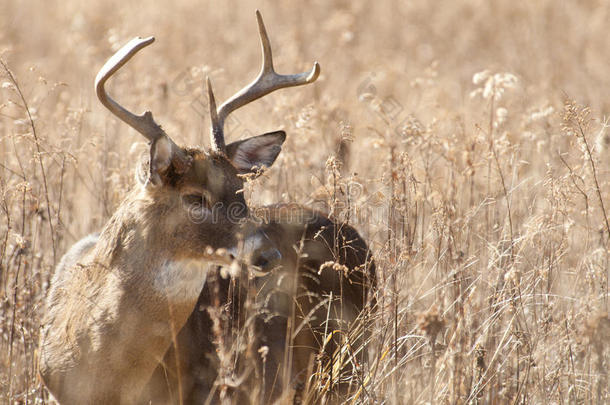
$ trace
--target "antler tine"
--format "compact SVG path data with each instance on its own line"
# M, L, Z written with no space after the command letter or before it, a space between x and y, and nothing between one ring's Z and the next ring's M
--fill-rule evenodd
M258 23L262 54L262 64L261 69L256 79L238 92L222 104L218 110L217 116L217 120L213 120L212 128L212 132L213 145L224 145L224 123L229 114L239 108L278 89L303 85L314 82L318 78L320 71L320 66L316 61L311 71L297 74L287 75L281 75L276 73L273 66L272 53L270 43L263 21L260 11L256 9L256 15ZM224 152L224 149L216 149Z
M211 82L209 77L207 77L206 80L208 92L208 96L210 112L211 124L211 144L213 149L219 151L225 151L226 147L222 127L219 123L217 111L215 98L213 92Z
M119 104L108 95L104 87L107 80L139 51L154 42L154 37L143 38L135 37L120 49L107 61L97 74L95 81L95 86L97 95L102 104L115 115L140 133L150 141L154 141L162 136L166 135L162 129L154 120L150 111L148 111L141 115L137 115L130 112Z

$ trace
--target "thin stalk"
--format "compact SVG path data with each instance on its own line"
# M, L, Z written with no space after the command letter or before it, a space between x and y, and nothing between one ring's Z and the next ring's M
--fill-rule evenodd
M37 152L37 160L39 164L43 181L43 185L45 193L46 206L50 229L53 253L53 263L56 264L56 249L55 234L52 221L52 217L50 207L51 207L45 168L42 159L42 153L36 127L27 102L16 79L4 61L0 58L0 63L14 86L22 102L28 118L32 131Z
M512 264L514 261L514 246L513 223L512 219L510 199L504 176L495 147L493 137L493 132L495 116L495 85L492 93L490 109L489 126L489 146L495 161L498 173L500 177L504 195L506 200L508 221L509 221L510 248L511 260Z
M587 155L587 159L589 162L592 172L595 188L596 193L599 200L600 206L603 216L604 222L609 239L610 237L610 225L604 204L598 180L597 171L595 163L592 156L592 152L586 137L585 131L581 124L578 121L577 126L586 149Z

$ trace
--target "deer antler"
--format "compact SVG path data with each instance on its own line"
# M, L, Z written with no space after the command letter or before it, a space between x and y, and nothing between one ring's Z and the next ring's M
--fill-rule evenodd
M162 129L154 120L150 110L139 116L134 114L127 110L111 98L107 93L104 86L106 82L110 77L133 57L138 51L154 42L154 37L143 38L137 37L126 44L107 61L98 73L95 80L95 86L97 95L102 104L116 116L125 122L151 141L153 141L164 135L166 135Z
M140 133L151 142L153 142L162 137L166 137L171 144L173 153L173 162L178 172L184 171L188 167L190 160L183 152L154 120L151 112L147 111L141 115L136 115L129 111L119 104L108 95L105 88L106 81L118 70L124 65L140 50L154 42L154 37L143 38L137 37L131 40L114 54L104 65L97 74L95 81L95 87L98 98L102 104L116 116Z
M208 95L210 99L210 105L212 121L211 136L212 149L225 153L224 127L224 123L229 114L239 108L278 89L289 87L298 86L314 82L318 78L320 71L320 66L316 61L311 71L297 74L287 75L281 75L276 73L273 66L271 46L267 34L262 18L261 14L257 9L256 14L258 23L262 52L262 66L258 76L254 81L239 91L221 105L217 112L216 110L213 92L208 78Z

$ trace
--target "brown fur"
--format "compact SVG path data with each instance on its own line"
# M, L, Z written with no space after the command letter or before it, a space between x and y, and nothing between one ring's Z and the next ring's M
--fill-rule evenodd
M247 358L256 360L245 381L263 401L277 398L284 389L306 381L307 371L318 354L332 356L337 342L333 339L322 350L325 333L336 330L347 331L366 304L369 290L375 283L374 267L366 244L353 228L333 222L321 214L297 206L281 205L259 209L256 213L257 220L244 225L228 217L226 209L232 204L246 205L240 190L243 185L230 161L225 156L185 150L193 160L187 171L179 175L170 167L160 175L164 184L154 187L145 179L127 197L96 239L90 236L67 254L54 275L48 296L41 340L40 372L48 388L61 403L135 403L139 398L160 403L181 399L189 403L202 402L218 384L219 335L233 336L237 326L250 325L251 351ZM243 252L268 272L250 280L243 274L232 283L213 272L207 283L206 248L230 248L238 245L240 235L264 235L254 251ZM198 190L219 207L212 217L202 221L193 221L183 197ZM167 263L185 263L194 259L203 263L194 273L181 268L159 281ZM215 328L209 312L232 305L228 318L232 320ZM269 263L260 262L270 250L280 252L281 258ZM329 261L346 266L346 271L321 266ZM257 351L266 346L270 350L263 364ZM301 330L293 339L286 339L288 327ZM254 303L254 310L244 311L249 293ZM330 310L325 303L331 293L334 298ZM285 352L286 343L294 349ZM324 324L328 313L331 323Z
M220 337L215 335L213 316L218 305L229 309L223 313L231 319L224 324L226 328L245 328L247 283L254 284L255 314L250 313L255 338L253 342L245 342L252 347L243 356L255 361L255 371L250 370L250 378L234 392L233 396L247 393L248 398L259 398L259 403L267 403L289 389L305 384L309 377L308 370L318 359L325 363L330 362L338 342L334 338L322 349L325 331L341 330L347 333L368 302L373 306L374 300L368 296L375 286L375 268L367 245L352 227L335 223L320 213L295 205L277 205L257 210L256 214L265 219L262 228L272 244L278 248L283 257L278 261L266 265L274 270L251 281L243 280L234 281L218 277L204 286L195 310L178 336L177 344L170 349L148 385L147 395L142 402L163 403L177 402L179 397L187 404L204 403L210 395L217 402L224 383L218 375L221 362L217 354L224 349L217 347L221 339L225 345L236 344L230 338L236 332L226 329ZM329 267L320 268L325 262L335 262L346 266L348 274ZM350 341L352 348L363 348L366 334ZM286 341L286 332L290 324L293 330L302 327L293 340ZM259 349L265 346L269 348L265 363L263 387L263 365ZM248 371L242 363L233 371L237 376ZM332 294L334 298L330 310L326 299ZM292 349L289 358L285 350L286 342ZM325 328L326 314L330 314L330 324ZM364 350L356 358L361 361L366 356ZM176 370L177 363L180 367L180 375ZM295 291L293 283L299 282Z
M188 149L193 159L190 168L182 175L175 175L171 167L162 174L164 183L159 186L140 184L132 190L103 229L95 245L83 249L80 259L67 258L54 274L48 296L41 337L40 373L48 388L61 403L133 403L171 343L173 334L181 329L195 306L199 290L196 286L192 295L175 296L166 293L161 289L190 284L200 287L205 279L205 267L199 272L189 273L191 280L178 273L159 284L158 271L167 262L202 259L204 264L206 247L225 248L235 246L240 225L227 219L222 209L216 220L200 223L193 221L181 197L186 193L204 188L214 200L227 206L235 202L245 204L242 195L236 192L242 185L235 169L226 158Z
M166 361L160 364L174 369L178 400L192 397L200 400L208 395L197 395L195 388L202 380L207 388L215 375L213 362L190 360L200 353L213 353L228 342L231 344L236 330L247 324L254 351L246 359L269 350L264 361L254 361L255 377L264 377L263 385L255 390L263 402L276 397L292 380L302 381L314 355L323 351L332 356L335 337L325 342L328 331L345 331L362 310L371 281L367 246L353 229L333 223L328 218L302 210L296 218L286 218L281 207L268 208L263 223L245 221L249 213L242 192L243 182L239 174L254 174L264 166L272 166L285 139L284 131L273 132L227 144L223 134L224 120L232 111L275 90L314 82L319 75L319 65L315 63L312 72L280 76L273 70L271 49L260 12L256 13L264 57L260 77L217 110L210 81L207 82L212 125L212 152L178 147L154 120L151 111L136 116L108 96L104 83L139 51L154 41L154 37L132 39L104 64L94 82L100 103L150 141L149 157L138 170L140 183L123 202L104 228L94 244L91 239L79 243L63 258L53 278L46 304L40 345L40 374L48 388L61 403L135 403L141 397L155 399L157 372L148 387L145 386L172 343L177 353L167 353ZM210 265L222 255L208 250L227 248L239 253L238 260L230 265L242 271L234 275L231 292ZM268 273L249 278L248 267L234 264L244 257ZM233 305L228 324L224 321L221 307ZM199 363L212 368L211 374L199 374ZM181 329L185 331L186 341L178 344L176 337ZM253 388L256 384L247 371L243 379ZM188 331L198 328L203 335L188 334ZM195 324L182 328L189 318ZM206 319L201 307L212 315ZM236 363L241 369L243 361L237 358ZM330 301L324 312L326 295Z
M219 384L217 351L235 343L234 337L248 324L251 350L236 363L244 373L244 382L235 395L249 386L263 402L276 398L287 388L306 381L307 373L316 355L323 354L330 360L337 345L337 338L324 344L325 333L337 330L347 331L363 308L369 291L376 281L368 247L353 228L333 222L321 214L297 206L281 205L259 209L255 221L241 222L249 214L240 190L244 184L228 157L186 148L183 152L192 159L186 171L179 174L171 163L158 165L165 171L150 173L162 182L154 186L146 177L128 195L97 238L92 236L77 244L60 263L51 283L41 337L40 373L49 390L62 403L133 403L139 400L167 402L181 399L190 403L202 402ZM250 280L245 272L230 282L213 271L206 284L210 266L208 248L235 248L248 237L257 242L241 253L267 272ZM275 144L283 142L283 134L270 134L271 142L239 142L254 156L263 155L265 164L272 163L279 150ZM195 193L205 195L214 212L204 218L192 218L192 205L184 198ZM153 159L171 159L162 145L152 144ZM230 219L228 209L234 203L243 209ZM269 350L264 363L258 350L265 347ZM289 339L285 333L291 330L301 331ZM344 265L346 271L334 269L332 263ZM150 166L146 160L140 173L149 171ZM270 263L265 262L274 252L280 253ZM329 310L327 300L332 294L333 300ZM234 308L223 315L222 308ZM268 147L277 148L270 156Z

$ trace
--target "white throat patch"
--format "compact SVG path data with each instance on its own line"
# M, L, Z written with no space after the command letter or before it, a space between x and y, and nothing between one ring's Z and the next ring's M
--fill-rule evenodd
M208 271L216 265L206 260L185 260L175 261L167 260L156 270L153 286L161 294L167 297L169 301L177 303L196 301L205 283Z
M166 296L170 302L179 303L185 303L196 301L206 281L208 272L216 268L220 264L208 259L192 259L178 261L166 260L154 273L153 287L162 295ZM248 257L265 245L270 243L268 237L262 232L256 232L241 243L239 247L234 247L227 250L235 257Z

